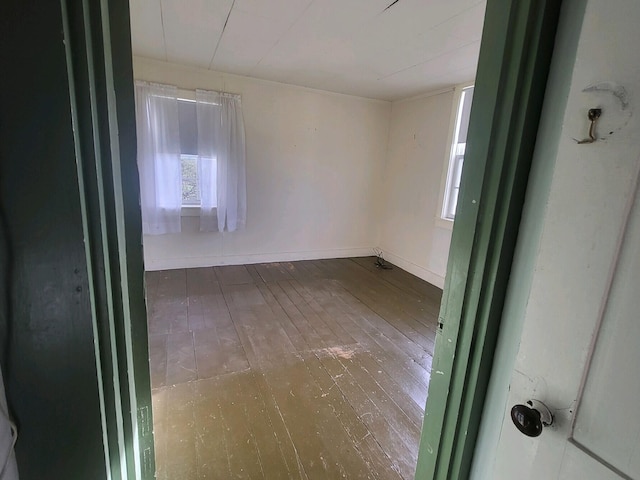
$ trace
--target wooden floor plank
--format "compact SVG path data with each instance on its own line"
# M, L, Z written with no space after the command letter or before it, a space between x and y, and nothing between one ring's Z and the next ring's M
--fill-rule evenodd
M305 471L310 478L373 478L366 461L355 447L352 440L341 423L337 422L335 411L321 396L326 393L316 382L310 370L323 368L308 352L303 361L290 362L283 368L271 369L265 374L275 400L289 429L293 441L297 448Z
M393 281L393 277L399 272L418 281L420 280L399 269L395 270L381 270L374 267L368 268L364 267L362 261L358 262L357 259L322 260L323 267L333 272L334 276L352 286L366 286L365 292L371 297L383 300L387 304L392 303L395 309L405 313L434 331L437 325L437 319L441 295L441 291L435 287L431 286L429 293L425 295L415 292L408 288L402 288L402 282ZM433 289L438 293L434 294Z
M412 450L408 450L405 443L397 434L378 406L374 404L351 374L350 370L343 365L339 359L342 356L347 356L351 355L349 351L342 352L330 352L330 354L318 354L318 358L337 384L340 390L354 410L358 417L367 427L371 433L383 447L391 463L391 467L395 470L405 479L412 478L415 468L417 457Z
M329 315L339 321L342 325L359 344L365 346L374 356L380 368L393 378L402 379L401 386L405 394L414 400L418 407L424 409L426 398L426 391L428 387L429 372L409 357L406 351L401 349L384 335L380 334L377 329L371 327L367 321L361 318L355 317L350 313L344 304L335 301L336 297L332 281L314 282L307 290L313 294L317 304L317 308L322 308Z
M219 378L216 377L195 382L194 405L196 452L198 472L199 478L231 478L229 457L232 453L227 444L224 430L228 427L224 418L224 407L220 400L220 387Z
M340 267L323 260L320 264L332 271L338 270L336 277L349 294L358 299L371 310L381 316L401 333L413 341L419 344L433 355L435 331L437 323L435 316L432 321L434 325L431 329L418 321L411 315L406 313L400 303L391 304L393 292L383 286L381 282L371 281L353 280L354 272L346 273L340 272Z
M197 374L197 379L205 379L220 375L248 370L249 366L244 349L237 335L237 333L233 325L225 326L223 325L218 328L202 330L198 330L194 332L194 342L195 358Z
M190 331L185 333L176 333L167 335L167 354L166 385L175 385L191 381L197 379L197 372L193 339L193 335Z
M337 345L343 345L356 343L356 340L352 337L339 318L329 314L322 308L317 303L315 299L316 289L312 292L306 286L308 282L292 281L288 283L289 289L295 291L304 301L302 308L303 313L316 323L323 323L335 336Z
M309 349L327 347L327 340L310 324L307 319L284 291L279 284L272 284L268 286L270 292L291 323L293 324L304 340L305 344Z
M396 438L402 441L408 450L413 451L417 454L417 450L414 439L420 434L419 420L422 416L417 418L405 412L401 405L410 404L406 399L394 401L391 387L386 391L380 384L384 383L390 387L392 383L384 380L384 374L382 370L367 368L363 364L362 358L368 356L370 352L358 351L354 355L337 357L343 367L357 383L370 400L379 410L396 434Z
M376 257L360 257L348 259L351 261L379 276L385 281L397 287L403 291L414 294L421 297L428 297L432 302L432 304L439 304L442 294L442 289L430 284L399 268L392 266L392 270L386 270L376 267Z
M247 413L247 403L243 396L243 390L244 374L238 374L226 375L220 378L218 388L220 396L221 414L223 418L223 432L227 446L230 478L258 479L265 478L262 462L257 447L256 440L252 432Z
M408 479L413 477L429 379L440 291L400 269L376 270L372 258L321 260L152 272L146 275L157 472L157 479L226 478L313 479L317 478Z
M167 346L168 334L157 334L155 335L149 335L149 357L151 384L152 388L157 388L166 386L167 368Z
M291 343L297 351L309 350L309 346L301 332L284 310L282 306L273 294L267 285L263 284L258 284L257 286L266 302L273 314L275 321L277 321L289 339Z
M310 372L319 386L323 391L322 395L323 401L330 405L335 415L351 438L354 446L369 467L373 478L388 479L401 479L400 474L393 468L392 463L381 445L371 433L368 428L357 415L355 411L334 380L324 368L311 369Z
M299 441L297 446L293 440L289 426L285 423L285 419L269 385L267 377L264 373L257 369L253 372L255 384L265 406L265 411L272 429L273 438L280 451L285 462L286 470L282 471L270 472L274 477L281 476L288 479L308 480L309 478L305 470L299 450L302 448ZM262 439L266 443L273 439L269 436Z
M166 394L167 409L166 407L166 456L164 460L167 479L181 479L190 480L199 478L197 472L198 468L194 430L195 426L194 413L194 384L190 382L167 387Z
M335 323L334 319L328 316L321 314L324 312L317 312L308 304L311 298L303 288L301 288L297 282L280 282L279 285L296 306L298 310L312 327L324 341L324 347L330 347L356 343L355 341L343 327Z
M284 281L292 279L292 277L288 270L280 263L272 263L268 264L264 264L254 265L263 282L273 282Z
M173 333L188 332L187 313L186 275L184 270L159 271L160 280L154 299L149 308L149 334Z
M156 480L167 480L166 467L168 463L167 444L167 404L166 397L168 388L160 388L152 390L152 405L154 429L154 439L156 471Z
M426 371L431 371L432 354L411 338L404 334L384 318L347 292L341 288L336 290L335 297L335 301L345 307L358 321L366 324L363 328L372 330L385 338L406 352L410 359L418 364Z
M253 283L253 279L245 266L241 265L225 266L214 267L214 271L219 282L223 285L240 285Z
M242 373L240 394L238 399L243 405L250 430L256 446L265 478L287 480L295 477L298 472L297 464L287 458L289 442L287 438L281 439L276 435L283 428L275 428L275 424L281 420L272 409L267 410L267 405L271 405L256 381L256 374L251 371ZM278 426L283 427L284 423Z

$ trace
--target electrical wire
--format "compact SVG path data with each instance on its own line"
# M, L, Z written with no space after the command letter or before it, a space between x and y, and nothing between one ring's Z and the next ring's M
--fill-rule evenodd
M385 270L389 270L393 269L393 266L385 262L382 250L377 248L374 248L374 253L377 257L375 262L374 264L377 268Z

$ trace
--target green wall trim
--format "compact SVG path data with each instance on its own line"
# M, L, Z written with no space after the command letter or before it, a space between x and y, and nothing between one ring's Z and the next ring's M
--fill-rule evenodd
M416 473L417 480L464 479L468 478L495 349L516 241L554 42L561 2L540 0L488 0L467 143L458 207L453 232L434 359Z
M128 447L130 476L135 472L135 478L150 479L155 478L155 465L151 387L149 368L147 317L145 299L142 233L135 119L133 70L131 52L131 38L128 0L101 0L100 4L104 45L105 72L110 141L112 154L112 182L116 228L114 230L118 246L119 279L123 300L123 341L127 372L130 426Z
M100 335L98 324L98 315L96 307L96 286L93 278L95 274L91 259L93 247L88 224L85 220L88 215L88 202L85 192L85 176L79 126L79 113L74 76L74 63L71 48L71 37L69 17L69 11L65 0L61 0L61 7L66 63L68 75L69 92L71 116L73 127L73 136L75 151L79 198L82 220L82 228L85 246L85 256L87 264L88 286L90 301L91 321L92 327L96 366L98 377L102 376L103 372L99 341ZM109 437L107 433L106 401L103 382L97 381L99 395L105 467L111 464L111 457L109 449ZM110 472L106 469L105 474L109 477Z
M128 2L124 0L109 0L72 2L61 0L65 37L78 176L88 274L90 278L91 310L97 348L96 355L106 461L109 479L153 479L155 471L147 333L138 174L137 170L134 101Z

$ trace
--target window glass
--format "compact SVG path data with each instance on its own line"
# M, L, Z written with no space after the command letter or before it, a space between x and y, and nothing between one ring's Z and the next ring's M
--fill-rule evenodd
M457 111L455 128L451 147L446 186L443 203L442 218L450 220L454 219L457 206L460 183L466 148L467 135L474 88L475 87L471 86L463 89L461 93Z
M200 195L198 177L197 155L193 155L181 154L181 161L182 183L182 204L191 206L200 205Z
M183 99L178 99L178 107L180 138L182 187L182 206L200 206L201 203L199 174L198 169L198 134L196 105L195 101ZM215 187L215 180L212 182Z

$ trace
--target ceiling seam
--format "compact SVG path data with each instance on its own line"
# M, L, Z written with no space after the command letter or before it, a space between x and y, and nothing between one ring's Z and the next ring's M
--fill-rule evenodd
M312 0L300 14L291 24L289 27L271 47L260 59L250 71L253 72L261 63L273 50L281 41L291 30L299 21L315 1L316 0Z
M448 22L457 18L467 13L477 7L481 4L486 4L486 0L482 0L478 2L467 8L466 8L452 16L451 16L432 26L430 29L434 29L443 25ZM486 11L486 7L485 5L485 9ZM484 14L483 17L484 19Z
M166 42L165 27L164 16L162 0L158 0L158 1L160 8L161 23L162 29L162 36L164 52L165 61L168 62L167 44Z
M230 16L235 5L236 0L233 0L230 8L226 18L221 32L213 52L213 54L209 63L208 69L211 70L213 65L214 59L216 55L221 41L228 23Z
M408 67L403 68L387 75L377 78L378 81L386 79L398 74L416 67L425 64L442 57L448 55L453 52L457 51L476 43L479 43L479 41L474 40L458 47L448 50L427 60L417 63Z
M221 66L214 61L227 28L230 28L221 56L226 56L230 41L239 25L244 25L244 22L239 22L237 16L240 12L264 19L271 18L285 20L284 29L278 28L279 32L271 30L274 34L272 42L265 42L254 53L261 53L244 62L246 70L236 74L254 77L286 84L299 85L308 88L350 95L362 96L362 91L349 87L348 82L336 73L339 65L326 61L328 49L319 45L311 53L320 57L315 67L320 75L316 76L282 70L272 70L280 65L280 60L289 61L289 57L282 56L280 47L289 45L293 39L305 34L306 18L319 13L319 6L323 4L314 0L307 0L299 3L297 8L302 7L302 11L289 11L286 20L277 10L261 10L257 14L242 7L244 2L235 0L226 0L230 6L225 17L224 10L216 15L217 21L223 20L223 26L218 25L216 29L221 28L218 38L201 45L205 48L214 46L208 67L208 71ZM385 72L377 72L370 67L367 74L363 69L367 65L361 65L354 74L354 83L363 82L372 82L365 88L372 98L389 101L407 98L406 95L413 95L423 90L414 88L421 82L415 77L423 72L439 86L454 80L459 83L458 77L471 76L473 67L468 66L479 42L477 38L472 39L468 37L478 37L477 33L469 36L467 31L452 29L448 33L453 43L458 45L440 50L444 45L440 45L434 51L419 53L429 58L421 58L414 52L403 60L414 60L406 63L397 57L394 61L387 61L388 66L393 67L393 63L401 63L395 69ZM450 23L465 25L473 20L479 20L481 12L477 9L486 3L486 0L451 0L451 2L471 3L459 10L459 6L447 9L449 17L439 18L443 12L435 17L436 23L427 29L442 29L445 25L450 28ZM380 12L379 8L394 9L391 16L395 18L395 10L400 0L378 0L377 9L372 1L370 12L374 15L366 21L354 12L352 21L354 27L346 42L347 46L356 43L355 37L361 37L363 33L357 34L354 30L362 30L362 25L371 23L371 18L376 18L375 11ZM168 62L168 39L166 33L167 21L172 28L172 7L165 15L164 8L165 0L147 1L150 8L154 3L159 10L155 15L160 15L161 25L161 52L158 57ZM416 45L431 43L438 39L425 36L425 41L420 40ZM177 52L174 44L172 52L172 61L180 62ZM385 92L394 90L402 92L400 96L390 95ZM410 42L395 40L398 48ZM235 11L234 23L229 27L230 16ZM424 35L424 30L417 35L414 33L411 37ZM404 3L398 11L405 12ZM380 75L376 79L376 72ZM311 74L314 69L310 67ZM448 56L453 57L449 61ZM292 19L291 14L295 15Z
M400 1L398 0L394 0L393 2L386 7L383 11L384 12L388 10Z
M427 31L411 37L404 41L403 45L417 38L425 36L428 32L432 31L441 26L459 17L477 7L482 4L486 4L486 0L481 0L469 7L464 9L453 15L448 17L437 23L433 25L428 27ZM462 36L451 34L452 36L461 40L465 40L467 38ZM462 45L465 46L477 40L473 39L469 43ZM392 6L394 4L390 4L382 13ZM379 80L387 77L382 77L377 80ZM417 64L412 66L418 66L420 63ZM446 51L449 52L456 49ZM481 39L477 39L478 41ZM393 75L393 73L389 75Z

